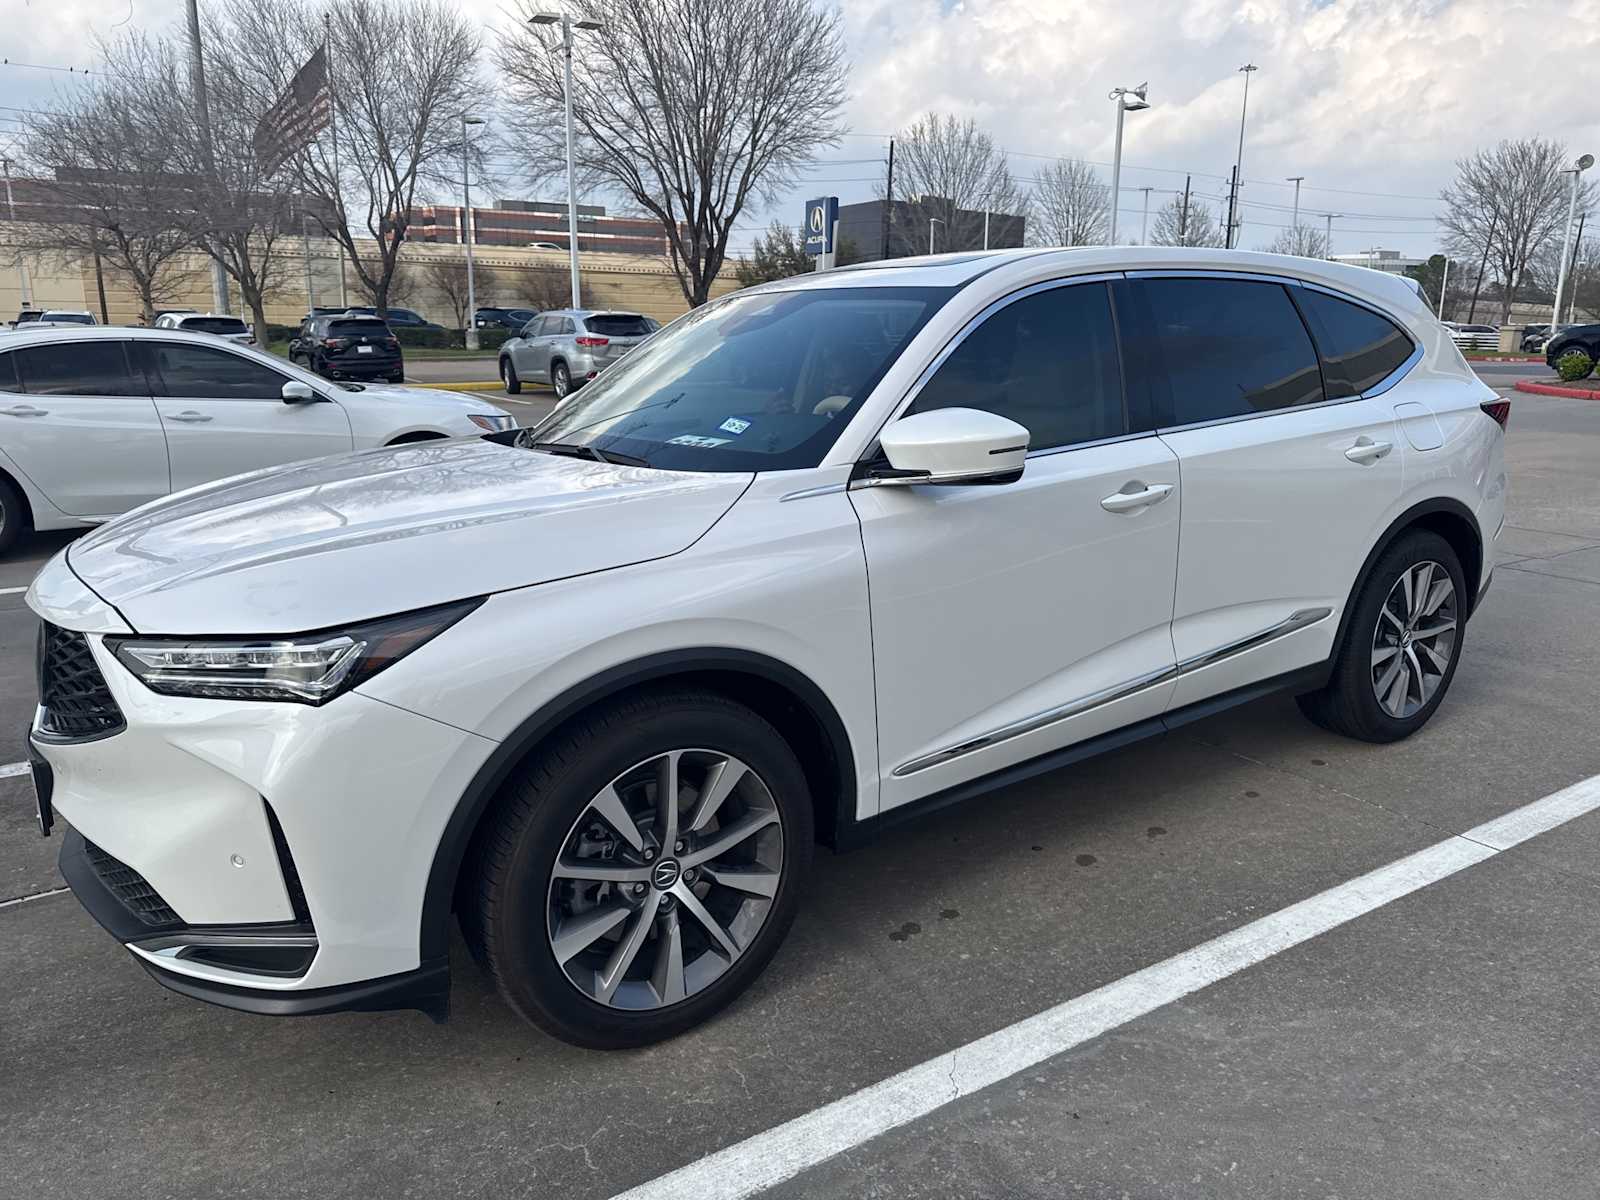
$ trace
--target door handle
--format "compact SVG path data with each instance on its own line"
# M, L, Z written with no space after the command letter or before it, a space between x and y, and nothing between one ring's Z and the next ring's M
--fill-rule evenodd
M0 411L7 415L23 418L34 417L41 417L47 415L48 411L24 404L10 407Z
M1138 511L1158 503L1165 499L1173 489L1173 485L1161 484L1147 486L1138 481L1134 481L1124 485L1124 489L1104 498L1100 502L1102 508L1111 513L1126 513Z
M187 423L203 423L213 420L212 416L200 413L193 410L185 410L185 411L173 414L166 414L166 419Z
M1375 462L1388 454L1392 449L1392 444L1388 442L1375 442L1362 435L1356 443L1344 452L1345 457L1352 462L1364 465Z

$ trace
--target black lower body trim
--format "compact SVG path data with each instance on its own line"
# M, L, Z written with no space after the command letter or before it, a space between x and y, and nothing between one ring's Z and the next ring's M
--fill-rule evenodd
M990 792L1136 743L1249 702L1278 693L1302 694L1326 686L1334 665L1331 659L1263 680L1073 744L943 790L838 830L836 849L852 849L873 839L881 832L984 793Z
M219 983L173 972L136 956L140 964L162 985L183 995L231 1009L268 1016L306 1016L345 1012L414 1009L441 1023L448 1019L450 976L448 960L432 961L406 973L331 987L283 992L274 992Z

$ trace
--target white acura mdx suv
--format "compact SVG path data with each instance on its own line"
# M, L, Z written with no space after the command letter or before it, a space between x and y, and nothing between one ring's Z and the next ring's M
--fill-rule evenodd
M509 429L515 419L485 401L459 394L400 386L344 385L330 382L263 352L210 335L171 328L76 327L69 329L28 325L0 334L0 554L28 530L65 529L95 524L160 496L242 472L365 447Z
M694 1026L737 996L770 960L794 917L815 840L846 846L908 817L1282 689L1322 726L1379 743L1412 735L1436 712L1461 657L1466 623L1488 586L1504 509L1503 427L1508 414L1403 280L1320 261L1225 251L1121 247L940 256L803 276L731 295L679 319L531 430L368 451L195 488L106 525L57 555L27 597L43 621L32 745L42 824L66 818L61 870L85 906L162 984L188 995L264 1014L409 1007L445 1015L452 914L511 1006L556 1036L596 1048L642 1044Z

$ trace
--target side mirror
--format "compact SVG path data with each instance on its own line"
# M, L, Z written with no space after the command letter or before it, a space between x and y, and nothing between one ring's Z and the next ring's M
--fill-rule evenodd
M318 402L321 398L310 385L297 380L289 380L282 385L281 396L284 403L289 404L298 404Z
M887 471L880 468L867 476L873 484L1001 484L1017 481L1023 472L1030 433L1020 424L987 411L952 407L908 416L889 424L880 435L880 444L891 468Z

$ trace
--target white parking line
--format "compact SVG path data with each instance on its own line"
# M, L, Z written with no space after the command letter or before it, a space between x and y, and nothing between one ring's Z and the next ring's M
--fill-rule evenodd
M628 1191L612 1200L739 1200L776 1185L880 1135L907 1124L1181 998L1600 807L1600 776L1595 776L1475 828L1285 908L1175 956L967 1044Z
M22 593L27 590L27 585L16 587L0 587L0 595L6 595Z
M16 763L0 764L0 778L5 778L24 775L29 773L29 765L26 761Z

